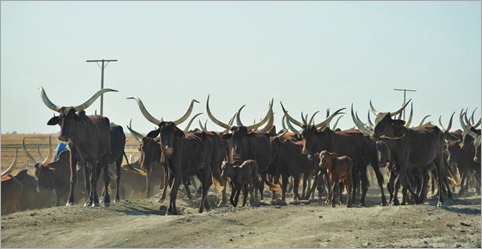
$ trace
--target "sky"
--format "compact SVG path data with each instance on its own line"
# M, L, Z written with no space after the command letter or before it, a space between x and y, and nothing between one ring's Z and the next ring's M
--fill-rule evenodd
M332 111L347 108L337 127L344 129L355 127L350 115L351 103L362 120L366 120L370 99L378 111L394 111L403 104L403 93L394 89L413 89L417 92L407 92L407 100L412 99L414 106L413 124L418 124L425 115L432 115L427 120L437 124L440 114L445 128L452 112L459 113L462 108L469 108L470 113L477 107L476 120L481 116L481 3L477 1L381 2L272 1L262 2L193 2L135 1L109 2L84 1L80 2L25 2L1 1L1 133L57 133L60 126L48 126L47 122L55 113L43 104L38 87L42 86L54 104L65 106L78 106L100 89L101 69L94 63L85 60L104 59L118 59L105 68L104 87L119 90L104 95L104 114L110 121L125 127L132 118L133 129L145 134L155 128L141 113L135 101L127 97L138 96L156 119L175 120L183 115L192 99L198 100L192 115L202 112L200 118L203 122L208 119L205 104L209 94L211 110L216 117L226 123L242 105L246 105L241 116L245 125L261 119L267 113L269 101L274 98L275 125L281 126L281 101L292 116L299 119L301 112L311 114L320 111L314 121L323 122L327 107ZM85 111L90 114L100 110L100 98ZM218 131L223 129L208 120L207 128ZM460 128L456 117L452 129ZM191 128L199 127L196 119ZM184 128L187 122L178 127Z

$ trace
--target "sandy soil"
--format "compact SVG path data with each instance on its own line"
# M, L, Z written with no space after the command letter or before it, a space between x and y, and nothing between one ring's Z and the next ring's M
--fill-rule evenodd
M448 203L443 207L436 207L434 198L430 199L429 204L420 205L380 207L378 191L371 188L366 207L347 208L343 206L332 207L315 200L281 206L264 204L258 207L218 207L202 214L197 213L197 201L190 202L180 193L178 207L182 214L177 216L162 216L158 208L162 205L151 200L122 201L112 204L110 208L77 206L69 207L58 207L14 213L1 217L1 247L215 247L219 248L238 247L305 247L451 247L462 247L481 248L481 205L480 196L461 197ZM216 193L210 193L209 197L212 204L218 202Z

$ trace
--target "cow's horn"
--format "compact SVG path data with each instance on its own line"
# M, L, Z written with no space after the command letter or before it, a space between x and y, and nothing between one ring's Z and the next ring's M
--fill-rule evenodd
M299 135L299 131L294 128L291 124L289 120L289 118L284 119L286 120L286 123L288 127L294 134ZM286 117L286 114L285 115Z
M211 120L212 121L219 126L225 128L226 130L230 130L232 127L232 125L229 125L222 122L215 118L211 112L209 106L209 102L210 96L209 94L207 99L206 106L208 116Z
M298 121L292 117L288 114L288 111L286 111L281 101L280 103L281 105L284 113L289 121L300 127L303 127L304 125L303 123Z
M82 104L75 107L73 107L76 112L79 112L86 109L87 108L95 102L95 100L103 94L107 92L118 92L117 90L105 88L98 91L91 97L86 101Z
M285 125L286 120L285 122L286 116L287 115L283 115L282 120L282 128L284 131L288 130L286 124Z
M195 118L200 115L204 113L199 113L192 117L191 119L188 123L185 129L184 128L184 132L188 132L191 125Z
M45 158L41 153L40 150L40 146L37 147L37 152L42 162L43 160L44 162Z
M26 148L25 141L25 136L22 143L23 147L23 148L29 159L35 164L37 163L36 159L30 154Z
M316 125L314 126L318 129L320 129L322 130L328 126L333 118L337 115L340 114L345 114L341 112L343 110L347 108L341 108L328 117L328 118Z
M351 113L352 119L355 124L361 132L367 135L371 135L372 133L372 131L365 127L361 121L357 118L355 116L353 109L353 103L351 106Z
M236 116L236 120L237 126L244 126L241 121L240 114L241 110L246 106L244 104L238 111Z
M46 94L46 93L43 87L39 87L40 91L41 97L45 105L50 109L57 112L60 112L61 107L54 104L50 100Z
M476 138L477 134L468 128L466 124L465 125L464 121L462 117L463 115L462 111L459 116L460 123L462 128L463 128L464 132L474 138Z
M143 103L138 97L134 96L133 97L129 97L126 99L134 99L137 103L139 108L146 119L152 123L156 125L159 125L162 121L155 118L149 113L143 104Z
M470 120L473 125L474 122L474 114L477 109L478 108L475 108L472 113L471 116Z
M476 121L478 122L474 124L473 127L476 128L481 124L481 118L478 119L480 120Z
M144 136L137 132L138 131L133 130L131 125L132 119L131 119L129 123L130 124L126 126L128 129L133 135L138 142L141 143Z
M411 99L406 103L398 110L394 112L390 112L391 117L392 116L395 116L401 113L411 101Z
M268 121L271 117L272 111L273 99L272 99L269 104L269 108L268 112L262 120L258 123L246 127L248 131L249 130L255 130L262 125Z
M371 120L370 115L370 111L369 109L367 116L367 120L368 124L371 128L373 130L375 126L374 125Z
M273 127L274 119L274 114L271 108L270 110L270 114L269 118L268 123L261 131L262 133L266 133L267 132Z
M406 122L405 127L409 128L412 121L413 113L413 101L411 104L411 109L408 121Z
M10 173L13 169L16 164L17 160L18 152L18 147L16 147L15 156L12 163L11 164L5 171L1 173L1 177L2 177Z
M182 117L172 122L177 126L184 122L184 121L188 119L188 118L191 114L193 109L194 103L198 103L200 102L194 99L193 99L190 104L187 111L186 112Z
M206 132L206 130L203 126L201 121L200 120L199 118L198 122L200 127L202 131Z
M371 100L370 101L370 109L375 116L377 116L379 112L373 107Z
M456 112L452 112L454 113L452 114L450 119L449 122L446 132L449 132L452 126L453 117Z
M340 116L339 116L335 122L335 124L333 125L333 129L334 131L337 127L339 120L344 116L342 115Z
M309 121L308 125L310 125L314 124L314 119L315 115L320 111L316 111L312 116Z
M42 162L42 166L46 166L51 162L53 157L53 153L51 139L51 135L49 135L49 148L47 158Z
M420 126L422 126L424 123L425 119L431 116L432 115L426 115L422 120L419 125Z

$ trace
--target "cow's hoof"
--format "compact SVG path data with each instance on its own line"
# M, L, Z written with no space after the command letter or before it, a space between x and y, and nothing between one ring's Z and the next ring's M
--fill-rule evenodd
M331 205L333 209L334 208L335 208L336 205L334 203Z
M444 206L443 202L438 202L437 205L439 207L443 207Z
M163 205L161 205L160 208L160 214L163 215L167 215L168 211L167 213L168 209L167 206Z
M110 203L104 203L104 207L110 207Z
M68 202L67 201L66 206L74 206L74 203L72 202Z
M382 202L381 205L382 206L387 206L387 203L386 202Z

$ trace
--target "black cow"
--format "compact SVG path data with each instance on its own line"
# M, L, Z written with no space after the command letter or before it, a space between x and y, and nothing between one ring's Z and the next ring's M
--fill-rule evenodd
M100 90L84 103L78 106L73 107L57 106L50 101L42 87L40 87L42 100L47 107L59 113L59 116L55 116L48 121L47 125L60 125L60 130L59 141L68 142L68 146L70 151L70 166L71 170L70 185L70 193L67 205L74 205L74 191L76 180L76 166L79 161L84 165L84 172L90 181L87 189L89 193L88 201L83 205L88 206L99 206L99 200L96 189L98 176L103 169L104 189L108 189L110 178L108 174L109 165L108 164L111 153L110 120L106 117L95 115L87 116L84 110L90 106L98 97L107 92L117 92L116 90L108 89L104 89ZM110 206L110 194L106 191L103 202L105 206Z

